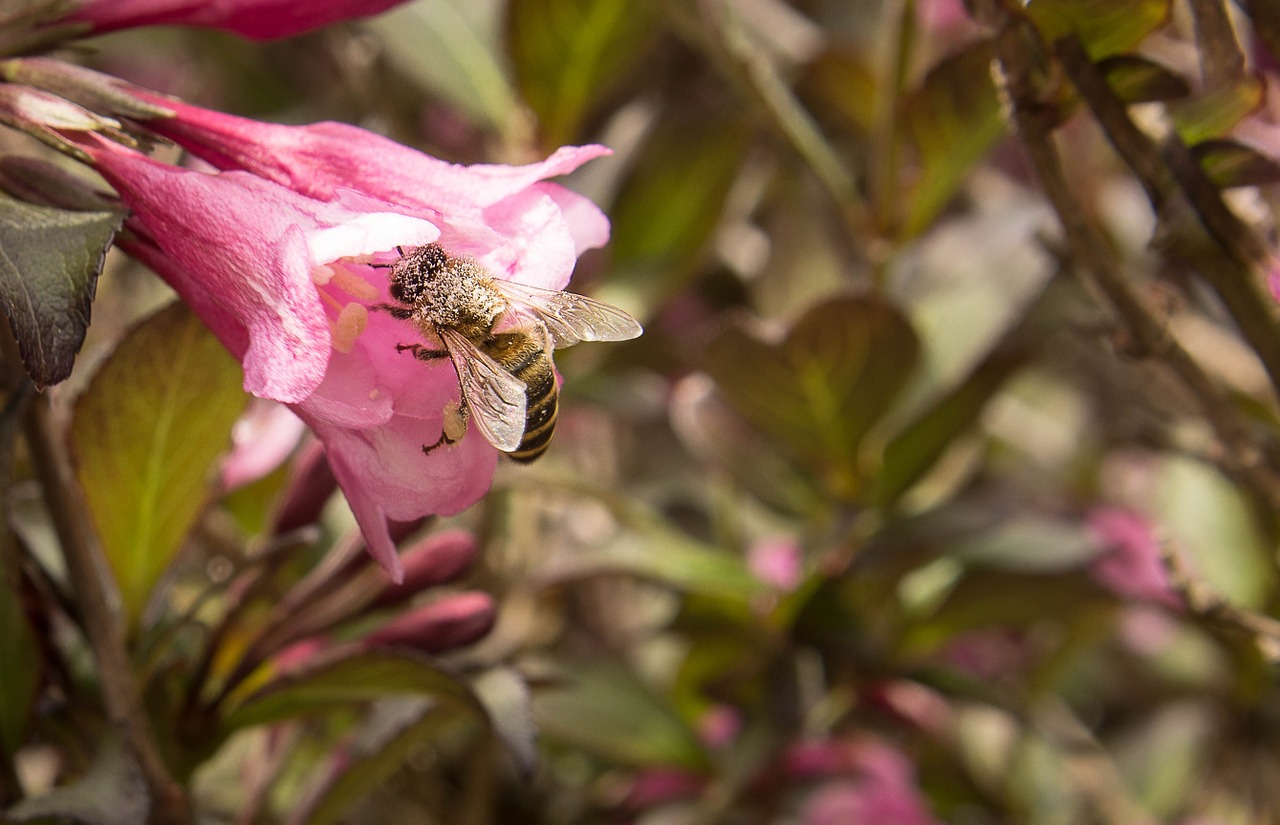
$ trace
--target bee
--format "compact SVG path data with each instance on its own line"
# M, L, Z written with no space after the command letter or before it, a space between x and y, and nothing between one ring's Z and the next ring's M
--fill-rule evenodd
M423 447L425 453L460 440L471 420L489 443L518 462L530 462L545 453L555 429L558 407L558 390L552 357L553 350L584 341L620 341L638 337L643 330L635 319L616 307L578 294L540 288L495 278L482 266L470 258L450 256L437 242L406 252L389 267L389 294L396 303L375 306L415 327L425 343L399 343L396 348L426 362L449 357L458 375L462 404L445 421L439 441Z

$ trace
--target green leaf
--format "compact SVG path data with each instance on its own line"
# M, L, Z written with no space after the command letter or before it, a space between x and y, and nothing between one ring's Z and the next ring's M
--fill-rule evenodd
M1192 151L1212 181L1221 188L1248 186L1263 186L1280 182L1280 164L1270 157L1240 143L1226 139L1206 141L1192 147Z
M671 400L671 417L684 443L699 458L727 471L742 488L763 503L781 512L804 516L820 511L825 505L825 497L810 473L784 456L773 441L765 438L725 402L708 376L699 374L682 380Z
M804 71L797 83L797 90L811 110L838 118L847 129L865 134L873 130L876 113L876 98L879 93L874 73L866 63L867 56L864 52L849 46L830 46L829 48L804 67Z
M1267 603L1275 582L1268 544L1263 538L1247 500L1235 486L1212 467L1189 458L1170 457L1152 468L1153 478L1158 480L1156 521L1170 537L1179 551L1185 553L1195 574L1236 605L1257 609Z
M22 606L20 593L11 570L0 571L0 753L11 757L21 744L30 721L40 684L43 661L34 630Z
M108 561L116 577L130 626L135 626L158 579L166 569L211 495L209 472L229 444L231 428L246 404L239 365L186 307L175 303L136 326L99 370L75 406L70 438L81 484Z
M676 262L695 254L719 222L725 199L737 173L747 147L748 131L737 124L727 123L721 118L700 122L669 122L661 124L624 184L612 213L613 229L610 247L618 264Z
M1168 20L1170 13L1170 0L1031 0L1025 10L1039 29L1045 41L1051 43L1059 38L1073 33L1079 36L1090 56L1096 59L1130 50L1149 34Z
M926 648L944 644L962 632L989 626L1033 626L1050 620L1069 621L1072 616L1095 614L1116 603L1086 573L1044 574L1009 572L992 569L980 569L963 576L933 614L924 622L912 629L910 637L912 643Z
M600 575L629 575L667 585L683 593L704 595L744 602L764 592L764 585L751 574L741 559L700 543L674 530L656 525L638 534L614 542L606 548L566 556L545 564L539 581L543 586Z
M403 767L410 758L438 736L455 721L446 710L430 709L417 720L371 751L354 758L351 765L328 786L313 806L305 820L306 825L330 825L339 821L354 806Z
M120 212L75 212L39 206L0 197L0 303L16 338L25 368L37 386L53 385L68 377L88 326L96 284L107 251L125 216Z
M1130 104L1144 102L1172 100L1187 97L1191 92L1191 87L1183 77L1162 65L1147 58L1134 55L1117 55L1098 62L1098 69L1104 76L1114 93L1124 102Z
M534 712L544 736L563 741L616 764L635 767L656 766L673 766L699 770L707 768L707 757L694 733L664 700L639 683L632 672L612 664L585 661L576 663L564 674L565 686L540 690L534 694Z
M531 696L528 684L519 673L509 667L497 667L480 674L473 682L473 688L495 731L507 746L517 765L526 775L530 775L536 766L536 727L532 713Z
M472 0L419 0L361 22L377 33L390 61L401 71L423 88L439 94L477 119L499 132L506 128L518 108L514 90L500 63L496 33L497 25L495 3Z
M795 455L823 469L826 485L838 496L856 495L860 481L857 477L858 448L865 433L889 407L907 380L919 354L919 343L910 325L893 305L872 297L841 297L814 306L794 324L781 344L764 343L740 327L729 327L709 343L704 352L704 364L728 402L756 426Z
M618 0L512 0L508 3L507 40L518 86L539 119L545 146L553 147L581 140L582 124L595 105L641 63L655 35L657 18L649 4Z
M922 86L905 101L905 121L923 168L909 199L903 232L908 238L923 231L952 198L972 166L979 161L1004 133L1005 126L990 73L991 52L988 43L981 42L943 60L928 73Z
M965 381L941 399L894 437L886 447L881 472L877 475L878 499L882 506L890 504L915 483L951 445L958 435L971 427L975 423L986 404L1005 382L1026 360L1022 355L998 350L982 362Z
M1194 98L1169 105L1169 111L1178 133L1186 144L1194 145L1226 134L1248 115L1258 110L1264 101L1266 87L1262 79L1255 76L1246 78L1232 86L1207 92Z
M223 721L224 730L228 732L247 726L273 723L332 709L339 706L370 701L397 695L414 695L430 697L473 712L480 718L484 718L484 711L467 685L451 673L435 665L420 655L398 650L371 650L344 656L336 660L323 660L277 679L245 698Z

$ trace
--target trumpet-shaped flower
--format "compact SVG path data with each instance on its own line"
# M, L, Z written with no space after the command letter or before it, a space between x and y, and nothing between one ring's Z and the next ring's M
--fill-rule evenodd
M148 25L178 25L225 30L253 40L272 40L296 35L348 19L377 14L405 1L403 0L263 0L85 0L67 16L66 21L88 23L95 34Z
M440 439L447 411L460 402L457 376L448 360L425 364L397 346L420 342L416 329L377 308L388 300L386 267L402 249L439 241L453 254L472 256L497 277L549 288L565 287L578 253L607 239L607 220L587 199L544 181L606 151L597 146L561 150L543 163L522 167L456 167L360 130L331 123L300 127L271 126L181 105L178 118L150 123L226 171L207 173L168 166L95 137L86 138L98 169L134 213L128 224L136 237L120 241L123 248L162 275L243 363L248 392L287 403L322 441L333 471L377 560L398 580L403 575L386 521L408 521L429 513L453 514L473 504L488 488L499 453L473 428L458 443L428 452L422 448Z

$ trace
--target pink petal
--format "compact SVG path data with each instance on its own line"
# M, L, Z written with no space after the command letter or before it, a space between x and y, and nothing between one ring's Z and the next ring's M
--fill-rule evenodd
M145 25L181 25L225 30L253 40L272 40L311 31L343 20L377 14L401 3L406 0L241 0L87 0L66 17L68 21L89 23L96 34Z

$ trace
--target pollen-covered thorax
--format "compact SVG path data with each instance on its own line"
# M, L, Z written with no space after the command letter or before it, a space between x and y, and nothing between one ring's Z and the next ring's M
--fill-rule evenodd
M492 284L492 278L486 270L473 260L448 256L438 244L431 244L408 253L391 266L390 295L397 301L413 309L416 317L440 326L452 327L491 323L505 308L505 302Z

